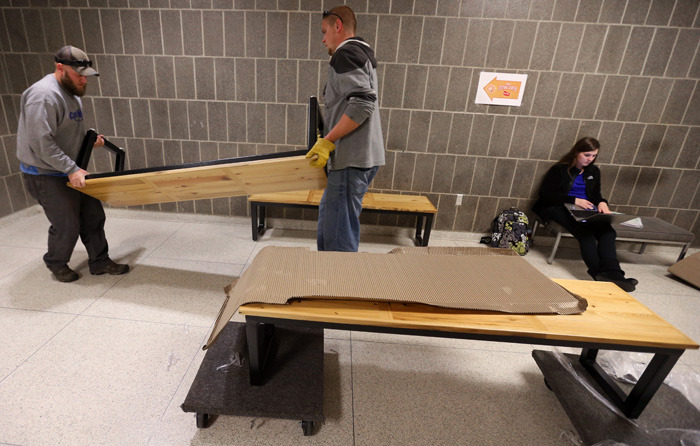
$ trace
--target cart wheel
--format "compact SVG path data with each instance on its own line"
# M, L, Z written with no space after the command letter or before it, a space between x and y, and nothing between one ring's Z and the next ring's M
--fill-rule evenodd
M312 435L314 425L314 421L301 421L301 424L304 436L308 436Z
M546 378L545 377L544 382L545 386L551 391L552 391L552 389Z
M210 419L210 415L207 413L197 413L196 416L196 424L197 428L207 428L209 424Z

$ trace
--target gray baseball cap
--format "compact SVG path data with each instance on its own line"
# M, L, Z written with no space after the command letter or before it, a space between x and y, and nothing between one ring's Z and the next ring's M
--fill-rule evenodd
M84 51L78 48L69 45L63 47L56 52L54 56L55 62L70 66L79 74L85 76L99 76L99 74L96 70L92 68L92 62Z

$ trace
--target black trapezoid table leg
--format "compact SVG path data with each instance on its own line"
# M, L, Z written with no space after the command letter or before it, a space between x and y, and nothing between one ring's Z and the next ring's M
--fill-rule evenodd
M423 234L423 242L422 246L423 246L427 247L429 242L432 227L434 216L433 214L427 214L426 217L425 228Z
M669 354L656 353L634 387L629 394L625 403L625 414L631 418L637 418L642 412L661 385L682 354L682 351Z
M250 320L246 317L246 331L249 361L250 384L254 386L259 386L263 384L265 367L268 355L274 334L274 325Z
M682 354L683 350L655 354L638 381L627 395L602 368L596 361L598 349L583 349L579 361L599 385L614 404L629 418L638 418Z
M250 209L251 219L252 237L253 241L257 241L260 235L262 235L265 231L265 227L266 207L258 202L250 202Z

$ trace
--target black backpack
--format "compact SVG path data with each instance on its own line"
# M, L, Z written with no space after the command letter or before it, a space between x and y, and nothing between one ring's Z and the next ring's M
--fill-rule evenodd
M504 248L509 248L521 255L526 255L529 249L532 230L529 225L529 221L525 213L515 208L502 211L492 222L492 236L489 244L491 247Z

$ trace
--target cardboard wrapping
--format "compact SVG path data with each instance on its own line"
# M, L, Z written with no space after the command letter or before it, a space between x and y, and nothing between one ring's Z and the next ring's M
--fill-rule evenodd
M669 272L674 275L693 285L698 288L700 288L700 252L686 257L668 268Z
M320 252L307 249L270 246L263 248L240 278L225 289L227 297L205 348L209 347L240 306L249 303L285 304L292 298L330 298L419 303L448 308L494 311L523 314L576 314L585 311L587 304L585 299L573 295L541 273L520 256L507 254L511 250L493 250L473 247L473 252L460 248L437 249L438 254L422 251L407 250L402 254Z

